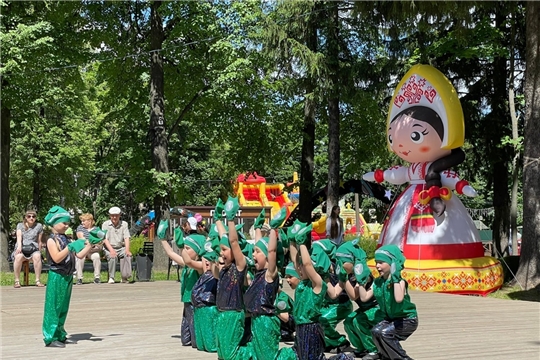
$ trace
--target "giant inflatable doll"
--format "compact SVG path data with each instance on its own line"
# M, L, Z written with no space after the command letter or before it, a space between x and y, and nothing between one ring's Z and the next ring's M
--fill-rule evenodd
M462 109L454 87L442 73L429 65L416 65L409 70L396 88L390 106L387 122L387 142L389 149L409 164L394 166L386 170L377 170L364 175L364 180L389 183L397 185L408 183L408 187L395 200L389 211L379 238L379 245L395 244L401 248L407 260L403 274L412 288L423 290L484 295L501 287L503 279L502 267L496 259L484 256L484 250L474 223L458 196L462 195L473 197L478 194L466 180L460 178L453 168L464 161L465 155L461 147L464 142L464 121Z

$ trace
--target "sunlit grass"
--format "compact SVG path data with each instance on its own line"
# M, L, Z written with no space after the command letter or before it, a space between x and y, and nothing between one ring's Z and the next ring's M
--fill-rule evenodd
M510 286L506 285L500 289L488 295L488 297L507 300L516 300L529 301L540 302L540 289L522 290L519 285Z

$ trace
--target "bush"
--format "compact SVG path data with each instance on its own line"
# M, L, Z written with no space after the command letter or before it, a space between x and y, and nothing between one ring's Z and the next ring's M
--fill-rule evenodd
M140 253L142 248L143 248L144 242L148 241L148 239L142 235L138 235L130 238L130 251L134 256L139 254Z
M360 246L366 253L368 259L374 258L374 254L377 247L377 241L370 237L359 236L360 241L360 243L359 241ZM351 241L357 238L358 238L358 236L351 234L349 234L344 236L344 241Z

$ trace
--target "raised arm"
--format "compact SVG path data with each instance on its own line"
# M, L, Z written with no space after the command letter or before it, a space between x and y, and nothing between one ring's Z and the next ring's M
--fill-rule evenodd
M320 275L316 271L314 267L308 250L305 244L300 244L300 251L302 262L303 270L306 275L312 283L313 291L315 294L319 294L322 289L322 283L323 281Z
M243 271L246 267L246 260L243 254L238 241L238 235L235 226L234 220L228 220L229 234L229 241L231 248L235 261L236 266L239 271Z
M171 246L166 240L162 240L161 243L167 255L170 259L174 261L178 264L185 267L185 263L182 256L183 249L180 249L180 254L176 253Z
M271 282L276 280L278 274L277 269L277 232L274 228L270 232L268 247L268 254L267 258L268 266L266 276L267 282ZM261 231L258 229L259 233Z
M201 274L203 273L203 265L202 261L192 260L186 251L182 251L181 254L185 265L196 270Z

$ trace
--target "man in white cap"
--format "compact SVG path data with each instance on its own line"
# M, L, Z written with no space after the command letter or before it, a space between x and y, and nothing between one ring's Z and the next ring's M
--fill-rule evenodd
M120 259L120 267L122 283L127 283L130 276L131 278L131 267L132 255L129 249L130 237L127 221L120 221L121 211L120 207L113 207L109 209L109 214L110 220L105 221L102 225L102 230L106 230L106 237L103 243L105 247L104 249L106 257L108 261L109 280L108 283L114 283L117 259Z
M197 233L197 225L198 223L195 217L188 217L187 221L184 224L184 231L186 235L195 234Z

